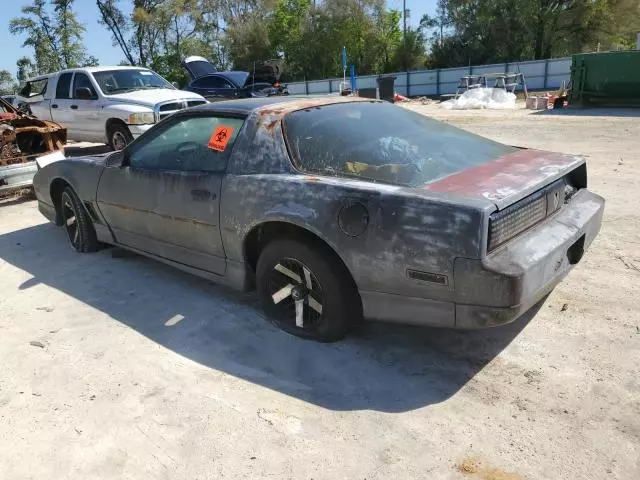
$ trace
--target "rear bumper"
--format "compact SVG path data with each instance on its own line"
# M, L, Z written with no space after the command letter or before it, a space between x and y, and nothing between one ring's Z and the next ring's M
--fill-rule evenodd
M31 162L5 166L0 168L0 193L6 193L10 191L31 186L33 182L33 178L38 169L35 161Z
M519 318L553 290L577 263L599 232L604 208L604 199L585 189L578 192L565 207L552 217L495 251L482 260L460 258L456 259L454 269L454 303L371 292L361 292L365 316L376 319L419 325L452 327L462 329L473 329L491 327L509 323Z

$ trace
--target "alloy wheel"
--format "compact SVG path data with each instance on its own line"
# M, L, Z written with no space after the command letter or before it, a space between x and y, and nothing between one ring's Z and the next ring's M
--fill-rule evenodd
M298 260L291 258L285 258L275 265L268 278L268 287L273 303L278 307L280 320L298 328L313 329L317 327L322 320L323 304L324 297L322 287L316 276L311 269Z
M80 232L75 208L70 198L66 195L64 195L62 204L63 208L62 211L64 224L71 244L74 249L78 250L80 245Z

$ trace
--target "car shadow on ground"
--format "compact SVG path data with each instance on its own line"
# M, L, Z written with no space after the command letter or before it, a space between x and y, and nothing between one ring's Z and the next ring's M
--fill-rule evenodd
M371 323L366 324L354 335L339 343L323 344L301 340L280 331L264 320L255 295L233 292L144 257L129 254L114 259L113 248L87 255L77 254L69 248L64 231L49 223L0 235L0 258L33 276L17 287L23 291L39 284L45 284L97 309L159 344L203 365L329 409L342 411L367 409L386 412L403 412L446 400L458 391L517 336L535 314L536 309L513 324L501 328L471 332L410 327ZM43 304L34 308L57 307Z

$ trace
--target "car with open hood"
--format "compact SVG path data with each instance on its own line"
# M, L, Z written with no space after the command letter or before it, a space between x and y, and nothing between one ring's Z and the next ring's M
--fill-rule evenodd
M217 71L213 65L205 58L198 56L189 56L182 63L183 68L187 71L191 79L185 90L191 91L203 96L210 101L217 101L231 99L288 95L286 87L279 83L280 75L280 68L278 62L263 62L251 72L243 71Z
M587 167L583 157L506 146L386 102L340 97L297 98L275 97L213 103L179 112L161 122L118 153L58 161L40 169L34 181L40 212L66 230L71 247L80 252L95 251L105 244L118 245L220 283L244 290L256 288L267 317L284 330L304 338L326 341L340 339L363 318L422 325L466 329L503 325L518 318L541 300L578 264L600 230L605 201L587 188Z

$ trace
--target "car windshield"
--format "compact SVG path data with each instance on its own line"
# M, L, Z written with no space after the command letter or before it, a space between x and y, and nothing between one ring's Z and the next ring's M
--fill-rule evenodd
M248 72L236 71L233 71L229 72L224 72L224 75L237 85L240 87L243 87L248 78L249 74Z
M154 72L146 69L124 69L122 70L111 70L95 72L93 74L98 84L105 95L108 95L132 91L150 89L176 89L169 82Z
M297 167L304 171L335 176L346 176L398 185L418 187L474 166L482 164L517 150L467 132L406 109L386 103L372 102L353 102L321 106L294 112L285 117L285 131L290 151Z

